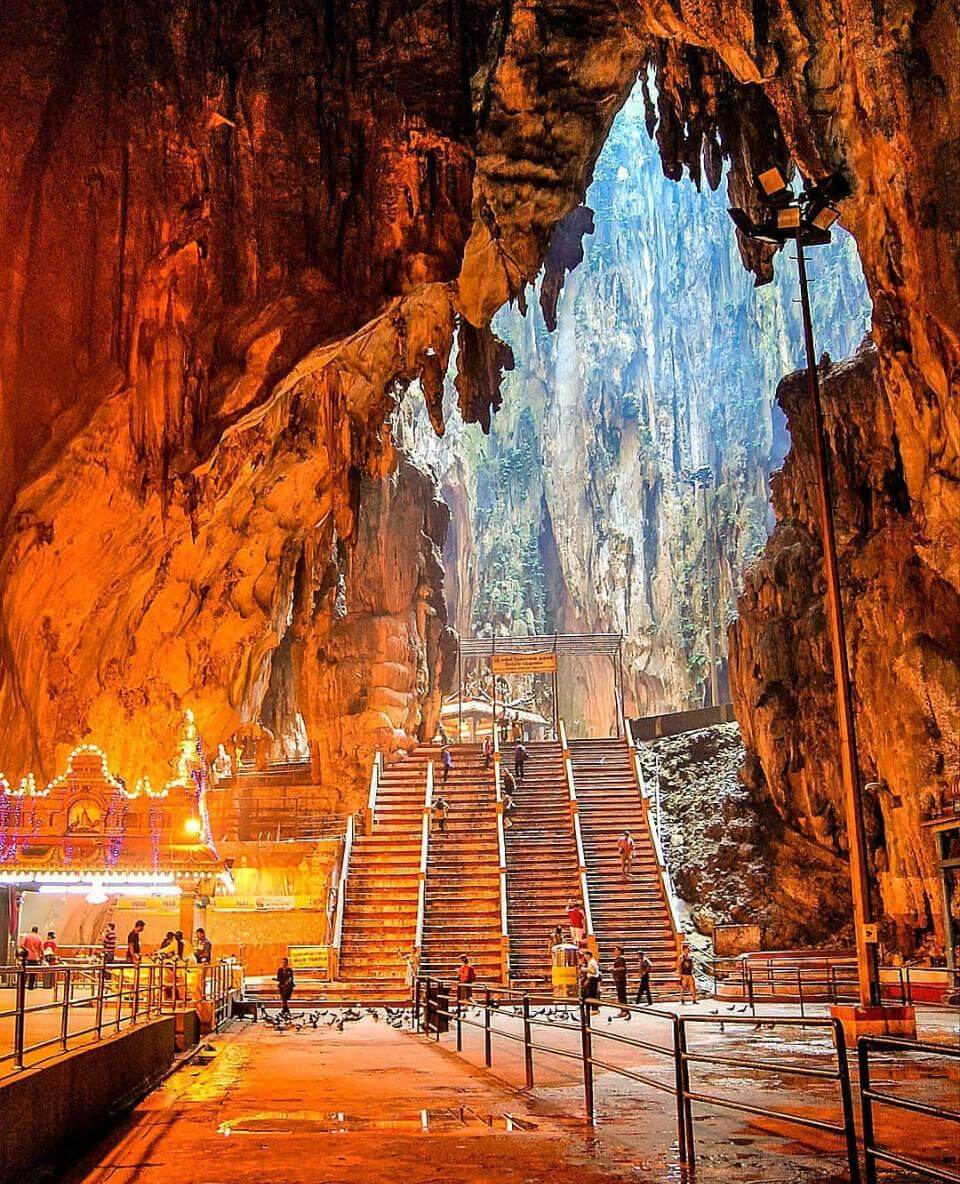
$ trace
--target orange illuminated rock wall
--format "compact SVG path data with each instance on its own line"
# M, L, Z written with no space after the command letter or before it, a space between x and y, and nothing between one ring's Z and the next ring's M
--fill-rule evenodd
M346 594L363 484L392 472L398 460L384 426L402 389L417 379L439 428L442 377L458 332L460 411L483 423L497 403L499 372L510 360L486 328L493 313L535 277L556 223L580 201L605 134L641 68L652 62L660 91L650 107L668 176L687 168L716 185L726 155L733 199L746 203L751 169L793 155L813 175L842 166L856 185L843 213L859 244L874 306L880 372L923 567L957 590L958 362L957 13L948 1L887 7L856 0L839 9L820 0L655 3L651 0L402 4L224 3L46 5L10 0L0 16L0 575L0 768L51 773L58 748L94 733L120 767L157 766L183 705L194 706L203 735L217 739L260 712L278 654L297 646L296 699L314 750L349 769L363 746L417 723L410 686L427 702L442 672L426 569L386 581L379 606ZM366 652L375 689L365 698L337 664ZM370 579L423 554L397 539L372 566ZM764 275L765 259L744 247L746 260ZM863 710L882 717L892 705L866 701Z

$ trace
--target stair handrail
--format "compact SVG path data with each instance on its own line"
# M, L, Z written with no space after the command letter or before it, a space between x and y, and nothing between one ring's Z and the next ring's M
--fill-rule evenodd
M660 874L660 887L678 948L681 940L681 930L678 923L676 903L678 899L664 852L658 829L651 825L650 814L650 797L643 772L638 744L628 732L627 744L631 763L648 831Z
M509 941L506 854L503 815L503 808L501 758L498 730L493 727L493 752L498 851L501 933L501 981L506 985L509 981Z
M346 888L355 834L354 815L348 817L343 849L340 866L340 872L337 887L337 896L333 940L334 957L336 965L331 968L331 977L335 977L338 973L341 947L342 943Z
M414 951L415 965L419 966L422 945L425 907L425 893L430 834L433 808L434 778L434 761L427 761L426 781L423 813L421 827L421 843L418 876L418 896Z
M577 798L576 787L567 735L564 721L559 719L559 733L565 774L576 845L581 898L586 924L586 937L589 945L596 946L590 900L585 853L579 816L579 803Z
M366 812L364 820L364 833L368 835L372 834L379 787L383 771L383 759L382 754L378 749L375 754L371 773Z

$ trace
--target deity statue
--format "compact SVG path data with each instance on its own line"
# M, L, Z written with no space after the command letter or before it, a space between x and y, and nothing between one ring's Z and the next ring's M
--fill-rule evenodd
M193 771L199 768L201 763L198 748L199 733L195 723L195 718L192 710L188 708L184 712L183 721L177 746L177 754L172 763L175 777L180 780L189 780Z

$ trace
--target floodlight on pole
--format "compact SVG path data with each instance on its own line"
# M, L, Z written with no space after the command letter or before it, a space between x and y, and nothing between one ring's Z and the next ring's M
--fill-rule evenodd
M729 210L738 230L747 237L779 247L792 240L796 247L806 358L806 370L813 424L814 455L826 581L826 594L835 680L841 778L845 802L857 955L860 1002L865 1008L881 1004L878 958L868 880L868 859L858 756L852 685L849 671L822 403L813 333L804 248L831 242L831 227L840 215L833 204L851 193L848 182L839 174L828 177L796 194L787 185L780 170L773 167L756 175L759 201L773 208L770 220L757 224L744 210Z

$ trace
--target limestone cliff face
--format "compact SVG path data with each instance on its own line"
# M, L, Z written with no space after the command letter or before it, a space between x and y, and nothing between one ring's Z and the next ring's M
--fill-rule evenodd
M4 518L0 543L0 762L7 773L52 771L55 748L96 732L129 764L156 765L180 706L194 704L204 734L217 737L261 709L291 622L291 583L309 603L299 617L327 629L323 600L332 547L355 543L363 478L386 476L397 462L385 425L400 389L417 379L439 428L439 393L455 330L461 338L458 402L466 418L487 423L507 355L487 330L493 314L535 278L557 225L581 202L597 154L642 65L653 62L659 83L657 140L668 176L687 168L716 184L726 155L734 196L745 194L751 169L791 151L809 173L845 166L857 186L845 215L858 240L875 308L874 329L912 517L924 539L924 562L955 588L958 411L950 396L960 354L956 202L957 13L951 4L847 4L842 13L818 0L724 4L521 0L515 4L261 2L51 3L11 0L0 14L0 477ZM309 741L324 747L305 684L298 695ZM308 624L297 633L307 651L318 641ZM761 274L765 259L743 249Z
M626 635L627 712L640 714L703 704L709 653L707 579L716 601L715 643L721 664L726 654L725 633L746 565L761 551L770 528L769 477L786 453L787 435L773 395L780 376L793 369L802 349L794 273L782 267L775 285L755 289L739 260L723 195L664 178L656 144L647 131L640 85L615 120L582 207L559 227L537 295L524 315L516 307L497 315L495 330L512 348L516 368L503 379L504 402L488 434L454 423L438 444L422 414L411 417L410 448L436 467L455 520L445 555L451 611L460 628L478 633L615 631ZM855 245L844 236L812 259L815 312L826 331L826 344L839 357L854 352L868 328L869 310ZM568 725L610 726L610 663L564 672L583 685L567 699ZM558 242L577 244L561 291L553 282L551 264ZM705 489L698 490L693 476L706 470Z
M932 927L942 943L939 891L932 846L920 823L931 802L939 798L958 768L957 704L960 700L960 596L929 560L929 541L912 512L889 392L882 381L876 351L866 347L854 360L826 370L823 384L852 679L854 683L862 778L866 781L867 830L882 913L888 921L888 939L907 952ZM782 820L784 841L818 851L820 860L833 868L833 885L825 900L846 899L846 832L838 763L834 688L823 593L822 561L805 377L797 374L783 381L777 396L787 415L793 442L784 470L773 479L773 506L779 522L763 555L749 575L730 634L732 681L744 738L751 756L746 776L755 797L770 799ZM802 870L798 865L786 894L804 898Z

